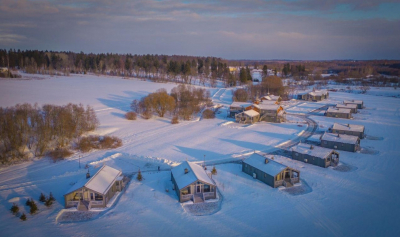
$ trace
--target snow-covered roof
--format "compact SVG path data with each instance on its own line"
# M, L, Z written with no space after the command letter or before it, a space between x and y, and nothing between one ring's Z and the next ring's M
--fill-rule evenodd
M234 102L229 106L232 107L240 107L245 108L252 105L252 103L244 102Z
M344 100L343 103L346 104L363 104L363 101L361 100Z
M179 165L175 167L171 170L172 174L179 189L181 189L199 180L200 181L210 184L215 185L215 184L205 171L201 166L193 162L184 161ZM188 173L185 173L185 169L188 169Z
M98 193L103 194L107 193L107 192L114 182L122 173L122 172L109 166L105 165L103 165L90 179L86 179L86 177L83 178L73 185L66 194L70 193L80 188L85 187Z
M269 95L261 97L263 98L270 101L276 101L281 97L279 96L272 95Z
M257 111L253 110L249 110L242 112L244 113L250 117L255 117L259 115L259 113Z
M247 158L243 160L244 163L254 167L272 176L275 176L288 167L275 161L267 158L261 155L256 153L254 153ZM266 158L268 161L267 163L265 162Z
M343 113L347 114L351 113L351 109L339 108L337 108L329 107L327 111L328 112L339 113Z
M255 107L262 110L272 110L277 111L279 109L280 105L272 104L265 104L261 103L263 104L257 104L259 105L255 104L253 106Z
M267 100L263 100L259 103L264 104L275 104L276 102L277 101Z
M337 103L336 108L344 108L355 109L357 108L357 104L338 104Z
M315 91L309 92L310 95L315 96L319 96L326 95L328 92L325 90L318 90L320 91Z
M341 130L354 131L359 132L363 132L365 127L362 125L348 124L344 124L334 123L332 127L332 129Z
M330 141L336 142L350 144L357 144L359 137L357 136L348 135L344 134L328 133L324 133L322 137L321 136L321 140Z
M311 156L320 158L324 159L331 154L334 150L313 145L302 143L301 143L297 145L293 147L292 146L292 151L294 151L302 154L306 154Z

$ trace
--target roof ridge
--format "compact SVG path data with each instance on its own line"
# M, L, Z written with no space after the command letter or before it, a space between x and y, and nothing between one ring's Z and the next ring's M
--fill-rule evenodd
M84 186L88 185L93 179L106 165L104 163L103 165L90 179L86 182Z

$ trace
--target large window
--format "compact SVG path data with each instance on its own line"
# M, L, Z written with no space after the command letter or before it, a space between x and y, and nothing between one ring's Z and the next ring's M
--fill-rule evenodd
M98 201L102 201L103 200L103 196L99 194L95 193L95 200Z
M188 187L182 190L181 191L182 195L185 195L190 194L190 187Z
M211 188L210 185L204 184L204 192L211 192Z

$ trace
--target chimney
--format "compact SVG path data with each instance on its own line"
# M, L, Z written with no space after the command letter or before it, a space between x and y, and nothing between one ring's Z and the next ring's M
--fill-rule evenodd
M268 158L265 158L265 163L266 165L269 161Z
M86 179L89 179L91 177L89 172L89 168L88 171L86 174Z
M186 167L184 171L185 173L186 174L189 172L187 168Z

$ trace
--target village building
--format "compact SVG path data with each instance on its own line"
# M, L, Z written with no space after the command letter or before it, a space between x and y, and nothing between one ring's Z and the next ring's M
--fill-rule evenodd
M278 102L278 103L282 100L281 96L277 95L269 95L261 97L260 101L261 100L262 101L271 101Z
M8 72L8 68L6 67L0 67L0 72L3 73Z
M321 147L308 144L301 143L291 148L293 149L292 150L292 157L295 161L296 160L311 164L325 168L331 166L336 166L339 162L339 154L336 150Z
M74 184L64 196L66 208L75 207L81 211L86 211L92 208L104 208L113 197L116 193L122 191L124 184L122 173L121 171L106 165L104 165L90 178L89 170L86 176Z
M356 136L341 134L328 133L324 133L321 137L321 146L327 148L336 149L345 151L354 152L358 150L360 146L360 137Z
M236 122L240 123L249 124L254 124L254 123L259 121L260 117L260 113L252 109L251 110L247 110L243 112L236 114L235 117Z
M216 192L217 188L215 183L201 166L193 162L184 161L179 165L175 167L171 170L171 177L174 187L179 199L179 202L193 201L195 203L202 202L209 199L216 199Z
M234 102L230 105L229 112L228 116L231 117L235 117L235 115L242 112L246 110L249 110L253 108L252 103L244 102Z
M258 104L254 104L253 106L255 111L259 113L260 115L259 121L273 122L277 123L284 122L286 113L282 106L274 104L267 104L262 103Z
M363 101L361 100L345 100L344 99L343 104L347 105L350 104L356 104L358 109L363 109L364 105L363 106Z
M350 109L338 108L329 107L325 114L328 117L343 118L348 119L352 118L351 114L351 110Z
M348 135L357 136L361 139L365 138L364 137L365 127L362 125L348 124L344 124L334 123L332 127L330 129L329 127L329 132L339 134L344 134Z
M255 153L246 158L242 163L242 172L248 174L254 178L259 180L274 188L281 186L290 187L299 182L300 180L300 171L294 169L277 162L273 160L273 155L268 158L256 153Z
M299 93L297 95L297 99L299 100L316 101L321 101L328 98L329 96L329 92L326 90L317 90L319 91L315 91Z
M336 108L341 109L350 109L351 113L357 113L357 108L359 107L355 104L338 104L337 103Z

